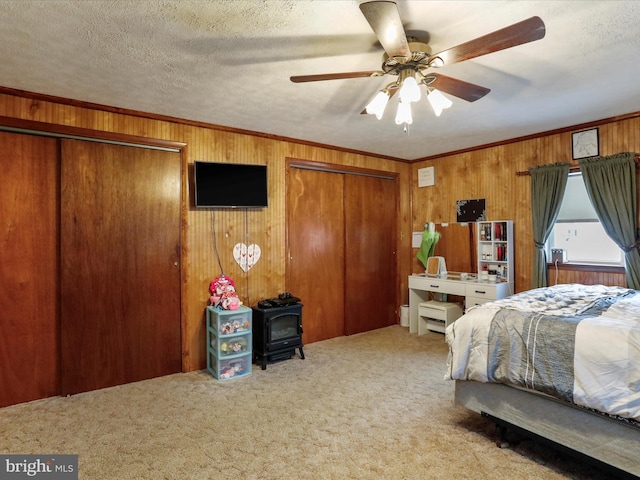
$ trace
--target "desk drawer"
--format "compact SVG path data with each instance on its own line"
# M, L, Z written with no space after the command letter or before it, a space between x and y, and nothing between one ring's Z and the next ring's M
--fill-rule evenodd
M472 297L476 300L482 300L484 304L484 302L495 300L498 298L497 293L497 285L495 284L478 283L473 285L467 284L466 287L466 297Z
M463 296L466 294L465 284L460 282L456 282L438 279L434 279L428 278L425 283L426 287L425 289L432 292L439 293Z
M483 297L469 296L467 296L465 300L465 308L467 309L471 307L489 302L492 300Z

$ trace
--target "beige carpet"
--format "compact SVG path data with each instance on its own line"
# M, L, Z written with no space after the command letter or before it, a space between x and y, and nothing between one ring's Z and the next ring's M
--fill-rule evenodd
M365 333L306 345L306 360L295 358L268 366L264 371L254 364L253 375L221 383L204 371L174 375L64 398L57 397L0 409L0 453L78 453L80 479L519 479L603 479L612 477L528 440L518 442L510 449L498 449L493 425L472 412L453 405L453 382L443 381L447 349L442 335L434 333L418 337L399 325Z

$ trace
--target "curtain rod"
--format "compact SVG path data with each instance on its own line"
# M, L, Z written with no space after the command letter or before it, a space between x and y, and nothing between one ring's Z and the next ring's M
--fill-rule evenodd
M526 170L528 171L516 171L516 176L529 176L531 175L530 171ZM636 168L639 169L640 167L640 154L635 154L634 159L634 160L636 164ZM574 166L569 168L569 173L573 173L581 171L579 166Z

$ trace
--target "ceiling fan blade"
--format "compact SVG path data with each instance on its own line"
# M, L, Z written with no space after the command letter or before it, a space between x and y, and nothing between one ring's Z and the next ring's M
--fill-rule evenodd
M395 2L389 1L371 1L360 4L360 9L377 37L380 43L389 57L401 57L410 58L411 54L402 22Z
M519 45L541 39L545 36L545 25L541 18L535 16L512 25L433 55L441 58L445 65L460 62Z
M320 74L311 75L291 76L290 80L295 83L311 82L318 81L329 80L344 79L368 77L378 76L384 73L380 71L361 71L357 72L346 72L342 73Z
M467 101L472 102L477 100L483 97L490 92L490 89L474 84L450 77L442 75L438 73L431 73L425 76L428 80L431 76L436 78L428 84L429 86Z

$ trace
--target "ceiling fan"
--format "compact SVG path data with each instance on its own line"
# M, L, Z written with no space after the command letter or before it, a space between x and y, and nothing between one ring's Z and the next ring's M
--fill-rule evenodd
M386 75L397 76L397 79L385 86L361 113L375 114L377 118L381 118L388 101L398 91L400 100L395 120L397 124L412 124L410 103L420 100L420 85L425 85L428 99L437 115L453 104L440 91L470 102L476 101L489 93L490 89L440 74L429 70L438 68L541 39L545 36L545 24L539 17L535 16L435 54L431 54L431 47L417 38L406 35L396 3L392 1L376 0L360 4L360 9L377 37L384 50L381 70L291 76L290 80L295 83L367 77L378 77Z

